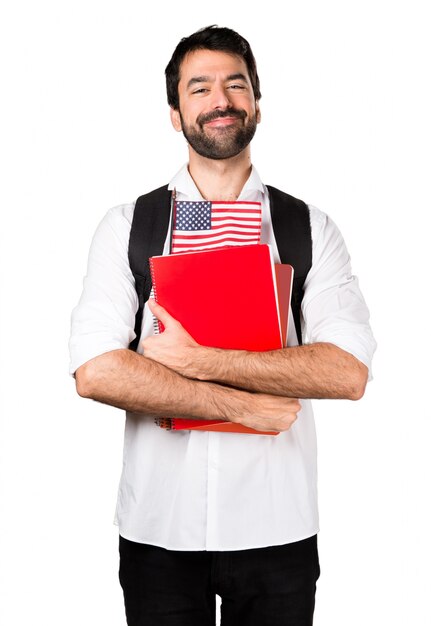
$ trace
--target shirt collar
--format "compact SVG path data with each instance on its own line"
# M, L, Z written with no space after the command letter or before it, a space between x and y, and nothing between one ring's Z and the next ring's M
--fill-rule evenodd
M201 200L203 199L199 191L188 170L188 164L184 164L183 166L171 180L168 186L169 191L170 190L176 189L177 193L183 194L192 200ZM259 192L264 194L264 188L259 175L255 167L252 164L252 169L250 175L245 184L237 200L245 200Z

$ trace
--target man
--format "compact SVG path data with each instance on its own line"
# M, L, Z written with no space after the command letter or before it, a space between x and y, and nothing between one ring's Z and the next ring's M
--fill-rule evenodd
M318 530L315 431L309 398L359 398L364 394L375 344L368 323L368 311L351 270L347 251L338 229L326 215L310 206L313 262L306 281L302 310L308 343L299 347L293 323L289 328L289 348L263 353L213 349L201 346L160 306L150 299L145 308L138 354L130 350L138 302L127 254L134 202L111 209L99 226L92 244L82 298L73 313L71 345L71 372L75 374L78 394L127 410L123 471L119 490L116 519L120 529L120 574L129 625L209 625L215 623L215 593L222 597L222 625L312 625L316 581L320 573L316 537ZM260 88L254 57L246 40L227 28L208 27L180 41L166 70L168 98L173 128L184 133L188 143L189 162L170 182L178 200L260 201L262 208L262 243L271 243L276 261L278 253L270 218L268 192L250 161L250 142L260 121ZM278 436L163 430L154 423L154 416L167 416L229 420L258 429L280 431ZM166 330L158 336L152 332L152 313L163 323ZM168 233L163 254L169 254L170 237Z

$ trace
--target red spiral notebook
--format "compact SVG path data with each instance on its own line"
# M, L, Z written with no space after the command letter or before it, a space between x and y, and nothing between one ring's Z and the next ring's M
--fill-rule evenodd
M288 312L293 272L292 266L283 265L277 281L271 248L268 244L252 244L211 250L152 257L150 263L155 298L173 317L181 322L184 327L199 344L212 347L257 351L278 349L286 345L287 327L286 301ZM176 418L158 418L157 422L160 426L176 430L183 429L192 429L264 434L280 434L273 431L259 431L231 422L219 420L203 420ZM283 320L281 323L280 308L277 295L277 282L283 284ZM159 330L163 333L163 326L159 321Z

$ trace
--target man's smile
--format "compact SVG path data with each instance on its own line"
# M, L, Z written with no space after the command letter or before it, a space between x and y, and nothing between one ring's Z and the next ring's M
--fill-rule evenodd
M219 117L204 123L206 124L205 125L205 126L214 127L223 127L227 126L232 125L238 121L240 119L237 117Z
M225 127L233 125L238 120L245 120L247 116L246 112L244 110L231 108L224 110L215 110L206 114L202 114L197 117L197 123L202 129L204 126L216 128L219 127Z

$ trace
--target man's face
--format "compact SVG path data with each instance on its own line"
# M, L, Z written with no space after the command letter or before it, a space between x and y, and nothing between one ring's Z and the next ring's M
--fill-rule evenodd
M201 156L211 159L227 159L235 156L247 147L255 133L257 124L260 120L260 112L255 99L246 64L241 57L218 51L198 50L187 54L180 67L180 79L178 87L179 99L179 111L171 110L171 118L175 129L183 132L191 148Z

